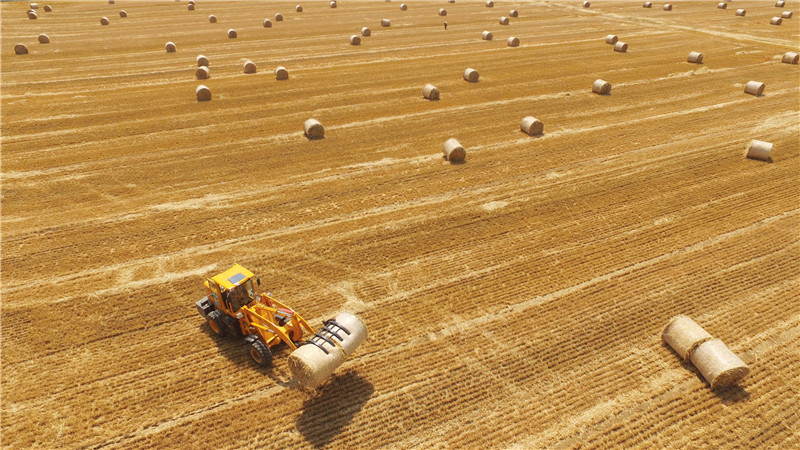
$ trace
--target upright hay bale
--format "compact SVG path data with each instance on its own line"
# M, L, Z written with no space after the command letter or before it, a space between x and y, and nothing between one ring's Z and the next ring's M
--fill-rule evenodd
M440 99L440 93L437 87L429 83L423 87L423 94L424 98L435 101Z
M717 5L718 10L719 9L727 9L727 3L721 2Z
M402 11L406 11L407 9L407 5L404 3L403 2L400 6L400 10Z
M280 66L275 69L276 80L287 80L289 76L286 68L282 66Z
M463 76L464 80L465 80L471 83L475 83L479 81L479 74L476 70L471 68L467 68L464 72Z
M672 9L672 5L670 4L666 4L663 6L663 10L666 11L671 11Z
M521 131L522 131L531 136L540 135L543 133L543 123L534 117L532 116L527 116L522 119L520 127Z
M702 343L712 339L712 336L690 318L684 315L678 315L670 320L662 333L662 340L672 348L684 361L688 360L692 352Z
M227 32L228 39L229 38L237 38L238 34L237 33L234 29L229 29Z
M494 5L493 1L487 1L486 0L485 5L487 8L492 8Z
M518 11L513 9L509 11L509 17L512 17L517 18L518 16Z
M746 10L744 9L737 9L735 15L738 16L745 16L746 14Z
M391 23L389 19L385 19L385 18L381 20L381 26L384 27L390 27Z
M512 36L507 39L507 45L510 47L518 47L520 43L520 40L516 37Z
M268 19L265 19L263 22L263 27L267 28L271 28L272 26L272 21Z
M172 42L170 41L165 44L165 49L167 53L171 53L176 52L176 45Z
M746 85L744 91L745 93L757 96L761 96L765 88L765 84L761 82L753 81L749 81Z
M204 80L209 78L210 76L210 71L208 67L204 66L201 66L196 69L196 78L199 80Z
M788 52L783 55L782 59L782 63L791 64L798 64L798 62L800 58L800 54L799 54L795 52Z
M361 32L362 36L367 37L371 36L371 30L367 27L362 27Z
M19 43L21 44L16 44L14 48L15 54L19 55L28 54L28 49L26 45Z
M757 140L752 140L747 148L746 147L745 154L746 158L764 161L771 161L770 154L774 144L768 142Z
M652 8L652 2L648 1L643 3L643 8Z
M209 15L208 19L210 23L215 23L217 22L217 18L213 15Z
M102 17L100 21L100 24L104 26L107 25L109 25L109 19L106 17Z
M619 41L620 42L615 43L613 50L616 52L626 53L629 45L623 42Z
M128 15L126 11L125 10L121 10L119 13L120 18L127 18Z
M782 11L781 18L784 19L791 19L793 15L793 12L791 11L784 11L783 13Z
M500 16L499 23L501 25L507 25L509 24L509 20L507 17L503 16L501 18Z
M607 35L605 38L605 42L608 44L616 44L618 41L618 36L616 35L610 34L612 35Z
M597 79L593 84L592 91L595 93L602 95L610 95L611 89L611 84L601 79Z
M692 63L702 64L703 60L703 54L699 52L693 51L691 52L690 52L687 58L687 62Z
M44 7L44 11L46 12L50 12L52 11L52 7L49 5L45 5Z
M278 22L283 21L284 19L282 15L283 14L278 13L276 14L275 15L275 21Z
M203 55L198 55L196 59L198 67L206 66L206 68L209 64L209 60Z
M246 60L244 63L243 67L243 71L245 74L249 74L256 73L257 71L256 65L250 60Z
M34 20L38 18L38 16L36 12L32 10L28 10L27 12L27 16L30 20Z
M324 137L324 128L320 122L313 118L309 118L304 123L304 133L306 137L310 140L320 139Z
M438 13L439 16L447 16L447 11L445 9L441 8Z
M196 95L197 101L210 101L211 99L211 92L209 88L207 86L203 85L199 85L196 89Z
M703 376L707 382L709 382L712 390L718 387L723 387L736 384L749 374L750 369L741 359L731 352L721 340L717 339L711 339L700 344L690 355L690 360Z
M771 19L770 22L771 25L781 25L782 23L782 18L776 16Z
M295 9L296 11L296 12L300 13L303 12L303 7L301 5L297 5Z
M452 162L460 162L464 161L466 156L466 152L463 146L454 138L449 138L443 145L443 151L445 160Z
M783 8L785 6L785 2L786 1L780 0L776 2L774 6L777 7Z
M350 44L355 46L356 45L360 45L361 43L361 38L357 35L351 35L350 40Z
M590 8L591 5L589 1L584 1L582 4L584 8Z
M482 34L482 39L485 40L489 41L493 40L493 34L489 31L483 31Z
M45 44L50 43L50 41L49 37L45 34L41 34L38 36L38 40L40 44Z

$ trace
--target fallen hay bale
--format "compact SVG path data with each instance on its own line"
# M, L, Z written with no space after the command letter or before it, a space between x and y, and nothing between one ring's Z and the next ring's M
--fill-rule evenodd
M447 16L447 11L445 9L441 8L440 7L438 14L440 16Z
M590 8L591 4L589 1L584 1L582 4L583 7L586 8Z
M28 54L28 49L26 45L19 43L20 44L16 44L14 48L15 54L19 55Z
M724 343L718 339L711 339L699 345L692 353L690 357L691 362L701 373L706 381L709 382L712 390L717 388L736 384L748 375L750 371L749 367L738 357L730 351Z
M52 7L49 5L45 5L44 7L44 11L46 12L50 12L52 11Z
M672 5L670 4L666 4L663 6L663 10L666 11L671 11L672 9Z
M611 84L601 79L597 79L593 84L592 91L595 93L602 95L610 95L611 89L612 88Z
M445 160L452 162L460 162L464 161L466 156L466 152L463 146L454 138L449 138L443 145L443 151Z
M250 60L246 60L243 65L243 71L245 74L249 74L256 73L257 71L256 65Z
M494 2L492 1L486 1L485 4L486 7L489 8L493 7L494 6Z
M770 20L770 24L775 25L781 25L783 20L782 19L781 17L776 17L778 16L774 17Z
M216 23L217 21L217 20L216 16L212 15L209 15L208 19L210 23Z
M423 94L424 98L435 101L440 99L440 92L437 87L429 83L423 87Z
M27 12L27 16L30 20L34 20L38 18L38 16L36 12L32 10L28 10Z
M513 9L509 11L509 17L512 17L517 18L518 16L518 11Z
M753 81L749 81L745 87L744 92L748 94L757 96L761 96L765 88L765 84L761 82Z
M507 39L507 45L510 47L518 47L520 43L520 40L516 37L512 36Z
M540 135L543 133L543 123L534 117L532 116L527 116L522 119L520 127L521 131L522 131L531 136Z
M40 44L45 44L50 43L50 40L47 34L41 34L38 36L38 40Z
M310 140L320 139L324 137L324 128L322 124L317 120L313 118L309 118L304 123L304 133L306 137Z
M301 5L297 5L295 9L297 13L303 12L303 7Z
M783 13L782 11L781 18L784 19L791 19L793 16L793 12L791 11L784 11Z
M120 18L127 18L128 16L127 12L125 10L121 10L119 13Z
M196 89L196 97L198 101L210 101L211 99L211 92L209 88L207 86L203 85L199 85Z
M265 19L263 22L263 27L267 28L271 28L272 26L272 21L268 19Z
M717 6L718 9L727 9L727 3L723 2L719 2Z
M404 3L400 5L400 10L405 11L407 10L407 5Z
M489 31L483 31L482 34L482 39L485 40L489 41L493 40L493 34Z
M206 68L209 64L209 62L207 58L203 55L198 55L196 59L198 67L206 66Z
M503 16L501 18L500 16L499 23L501 25L507 25L509 24L509 20L507 17Z
M618 36L616 35L610 34L612 35L607 35L605 38L605 42L608 44L616 44L618 41Z
M614 49L612 49L616 52L626 53L628 48L628 44L620 41L616 43L615 42Z
M100 24L104 26L107 25L109 25L109 19L106 17L102 17L100 21Z
M691 52L690 52L687 58L687 62L692 63L702 64L703 60L703 54L699 52L693 51Z
M746 10L744 9L737 9L735 13L736 16L745 16L746 14Z
M171 53L176 52L176 45L172 42L170 41L165 44L165 49L167 53Z
M350 44L353 45L360 45L361 43L361 38L357 35L351 35L350 40Z
M471 83L475 83L479 81L479 74L476 70L471 68L467 68L464 73L463 76L464 80L465 80Z
M382 19L381 22L381 26L384 27L390 27L391 23L389 19Z
M643 8L652 8L652 2L648 1L643 3Z
M684 361L688 360L692 352L702 343L712 339L712 336L690 318L684 315L678 315L670 320L662 333L662 341L669 345Z
M799 54L795 52L788 52L783 55L782 59L782 63L793 64L798 64L798 60L800 59L800 54Z
M275 69L276 80L287 80L289 76L286 68L282 66L280 66Z
M371 36L371 30L367 27L362 27L361 32L362 36L367 37Z
M196 69L196 78L199 80L204 80L209 78L210 76L210 69L206 66L201 66Z
M238 36L237 32L233 29L229 29L227 32L228 39L229 38L237 38Z
M745 154L746 158L764 161L771 161L770 155L773 145L773 144L768 142L757 140L752 140L747 148L746 147Z

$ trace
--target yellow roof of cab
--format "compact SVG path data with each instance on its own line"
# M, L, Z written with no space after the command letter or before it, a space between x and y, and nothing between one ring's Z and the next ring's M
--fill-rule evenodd
M239 264L235 264L233 267L213 277L213 279L222 289L229 290L234 288L254 276L254 274Z

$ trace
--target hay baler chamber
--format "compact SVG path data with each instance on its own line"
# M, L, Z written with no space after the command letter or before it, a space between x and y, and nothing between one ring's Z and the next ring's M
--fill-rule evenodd
M217 336L244 340L250 357L257 364L264 367L271 366L273 357L271 348L284 343L292 350L288 363L294 379L304 388L312 388L318 386L340 366L367 337L366 328L358 317L345 311L323 322L323 327L317 332L294 310L267 294L256 294L254 282L260 286L260 279L241 265L236 264L229 269L205 281L206 296L196 302L197 310Z

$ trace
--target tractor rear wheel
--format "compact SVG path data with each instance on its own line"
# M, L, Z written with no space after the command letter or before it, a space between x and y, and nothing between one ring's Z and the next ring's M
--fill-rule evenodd
M249 348L249 354L252 360L258 365L262 367L267 367L271 365L273 357L271 351L267 345L262 341L260 339L256 339L250 343Z
M215 310L208 314L208 323L215 335L223 338L226 334L226 329L223 321L222 314L220 311Z

